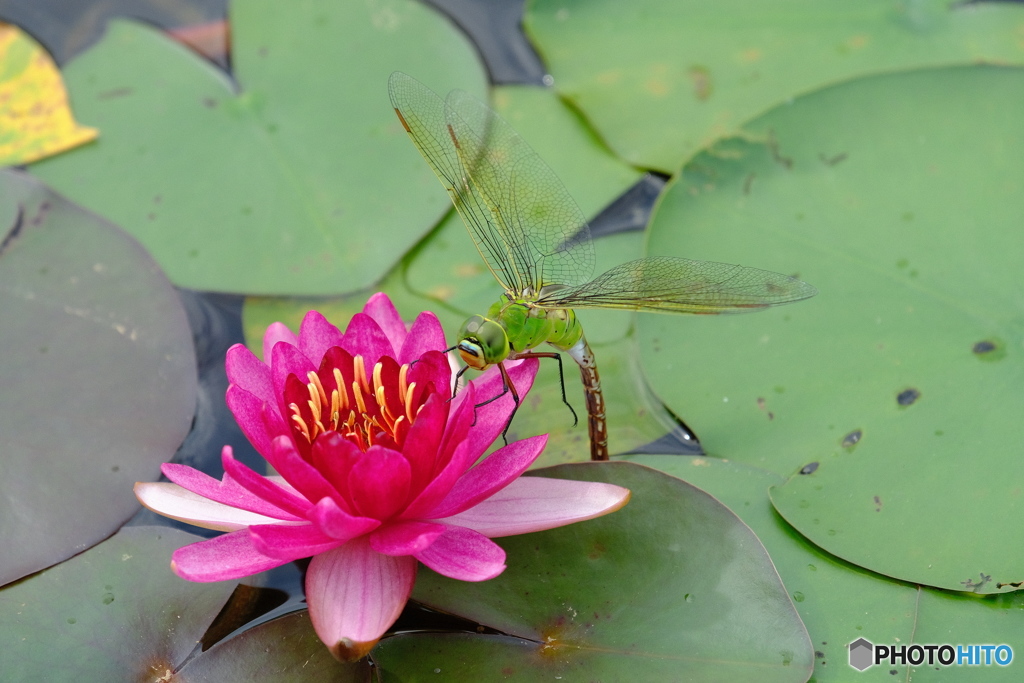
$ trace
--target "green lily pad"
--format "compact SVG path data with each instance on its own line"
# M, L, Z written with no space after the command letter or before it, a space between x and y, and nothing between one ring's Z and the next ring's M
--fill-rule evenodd
M168 568L172 551L200 538L182 531L163 527L133 527L124 529L105 542L68 561L0 591L0 633L5 646L0 671L4 680L94 681L155 680L174 671L193 650L233 590L237 582L191 583L178 578Z
M218 643L187 663L177 675L182 683L219 683L223 681L288 681L301 682L328 681L339 683L367 682L371 681L368 663L365 659L355 663L341 663L335 659L317 636L310 622L307 611L303 610L253 627Z
M921 67L979 63L1016 64L1024 63L1024 9L1008 3L964 3L947 0L860 0L855 3L821 3L814 0L775 0L753 4L740 0L720 2L644 0L626 3L613 0L531 0L523 25L544 59L560 93L581 110L618 154L633 165L673 172L698 149L719 137L736 133L747 120L804 92L864 75Z
M699 487L725 504L753 530L768 552L809 633L816 655L813 682L848 681L852 670L848 666L848 643L862 637L876 643L909 643L924 622L917 614L918 588L867 571L827 554L806 540L775 513L768 496L768 487L782 484L783 478L773 473L743 464L714 458L641 455L623 457L627 461L652 467ZM876 667L859 676L857 680L891 681L890 667ZM969 605L949 616L952 620L973 613ZM896 667L904 673L907 667Z
M381 642L373 655L384 671L404 680L441 672L450 680L535 680L539 677L592 680L805 681L811 672L813 653L808 637L763 547L745 524L711 496L677 479L628 463L585 463L536 471L546 477L612 482L632 490L631 502L621 510L601 518L541 533L499 539L508 554L506 572L493 580L471 584L456 582L422 570L413 597L430 606L474 620L509 637L419 634L393 636Z
M197 399L194 348L186 316L177 294L139 244L116 227L70 203L20 171L0 171L0 321L0 387L0 435L0 586L60 561L108 537L140 507L131 489L135 481L159 478L159 465L171 458L189 430Z
M411 144L388 102L386 83L390 72L403 68L440 90L461 87L481 96L485 86L483 70L468 42L449 22L421 4L410 0L280 3L269 0L241 0L231 5L233 79L167 36L132 22L111 22L105 39L68 64L64 74L78 116L105 131L95 144L32 166L33 172L75 200L122 225L147 246L175 284L197 289L255 294L329 294L361 289L378 280L447 210L448 200Z
M644 368L656 392L697 431L707 452L794 477L771 493L776 509L803 534L829 552L873 571L920 584L982 593L1011 590L1024 578L1024 548L1011 543L1024 484L1024 465L1016 445L1024 440L1017 389L1024 379L1024 327L1017 280L1024 239L1018 220L1024 212L1024 124L1017 114L1024 97L1024 69L964 67L868 78L808 95L751 123L747 140L730 140L695 159L663 198L649 232L649 252L735 262L798 274L818 287L821 295L808 302L756 315L698 319L640 316L637 322ZM814 462L813 474L794 474Z

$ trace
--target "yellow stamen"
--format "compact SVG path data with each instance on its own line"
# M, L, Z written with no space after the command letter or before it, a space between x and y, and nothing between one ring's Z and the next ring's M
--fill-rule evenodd
M339 391L336 389L331 391L331 409L330 422L332 429L337 429L340 417L340 404L341 400Z
M326 393L318 375L314 372L310 371L307 376L309 380L309 385L312 389L314 386L319 396L320 405L327 405L327 400Z
M338 410L345 410L348 406L347 391L344 385L344 378L339 368L334 368L333 374L337 389L340 395L340 398Z
M410 423L414 421L414 415L412 412L412 405L413 395L416 388L416 382L410 384L404 397L405 411L406 416Z
M356 356L353 361L354 368L355 380L363 389L366 393L370 393L370 388L367 380L365 362L362 356Z
M399 378L399 396L404 396L407 390L407 376L409 368L409 365L402 365L400 369Z
M382 380L382 374L383 364L379 362L374 366L373 375L373 384L374 394L378 394L383 387Z
M362 390L359 385L358 381L353 381L352 386L355 399L358 409L358 413L366 413L366 406L362 396Z
M296 425L302 433L308 442L312 442L308 427L305 422L300 413L298 405L294 403L289 404L289 409L292 413L291 419Z

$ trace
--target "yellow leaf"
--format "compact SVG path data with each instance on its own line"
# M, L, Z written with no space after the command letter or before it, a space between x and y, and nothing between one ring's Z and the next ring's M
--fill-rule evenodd
M15 26L0 22L0 166L28 163L66 150L95 139L99 133L96 129L78 125L72 117L65 88L59 71L47 53L33 40Z

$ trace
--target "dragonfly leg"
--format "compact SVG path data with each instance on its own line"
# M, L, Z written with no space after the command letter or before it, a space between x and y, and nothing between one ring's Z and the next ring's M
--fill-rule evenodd
M457 372L454 384L452 390L452 396L448 400L449 402L455 398L458 390L459 382L466 371L470 369L470 366L464 366Z
M507 432L520 405L520 398L503 363L497 363L498 367L503 379L503 389L501 393L474 406L474 422L471 424L476 425L475 409L479 408L501 398L511 392L514 403L514 407L502 432L503 441L507 446Z
M573 427L577 426L578 422L578 416L571 404L567 401L562 359L561 354L553 352L531 352L531 353L516 354L515 360L530 358L554 358L558 363L562 401L568 407L572 414L574 419Z

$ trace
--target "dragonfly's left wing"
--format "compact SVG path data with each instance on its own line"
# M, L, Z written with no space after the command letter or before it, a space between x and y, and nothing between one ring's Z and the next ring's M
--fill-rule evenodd
M818 292L814 287L794 277L763 270L728 264L667 257L651 257L628 262L612 269L583 285L553 290L535 303L544 308L615 308L650 311L707 314L743 312L799 301L813 296Z
M389 90L393 106L414 143L445 186L488 267L507 290L517 295L554 283L576 285L588 281L594 269L594 250L585 218L556 175L515 131L487 106L461 91L453 91L445 101L412 77L396 71L389 80Z

